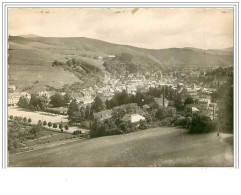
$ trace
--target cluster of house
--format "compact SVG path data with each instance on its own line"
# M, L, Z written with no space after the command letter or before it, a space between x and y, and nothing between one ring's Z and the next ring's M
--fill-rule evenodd
M21 92L17 91L17 89L15 85L9 85L8 88L8 106L13 106L17 105L18 102L20 98L21 97L23 96L29 100L30 100L31 96L29 93L25 92Z
M212 102L211 101L211 95L214 91L216 89L210 89L202 87L198 87L194 84L192 84L192 85L186 88L181 88L179 92L183 102L185 98L190 97L194 100L194 103L186 106L192 113L196 113L198 112L205 116L209 117L212 121L213 120L217 117L215 110L217 110L217 104Z
M146 120L145 117L137 113L133 113L135 114L125 114L120 120L124 122L137 123L141 121L142 120ZM112 110L106 110L92 114L94 115L94 119L100 122L105 121L103 120L110 119L112 116Z

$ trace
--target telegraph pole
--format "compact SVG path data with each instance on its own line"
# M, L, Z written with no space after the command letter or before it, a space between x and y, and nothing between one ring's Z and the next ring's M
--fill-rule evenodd
M163 86L163 108L165 104L165 86Z
M215 117L215 104L213 104L213 121Z

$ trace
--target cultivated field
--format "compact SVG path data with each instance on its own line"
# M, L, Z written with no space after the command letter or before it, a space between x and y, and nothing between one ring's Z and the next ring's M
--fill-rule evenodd
M154 128L146 130L123 135L110 136L86 140L82 140L60 146L24 153L12 155L9 156L9 166L92 166L199 166L203 167L212 166L233 166L233 156L232 141L227 143L227 139L222 136L217 137L215 133L192 135L188 134L186 130L174 127L163 127L159 128Z

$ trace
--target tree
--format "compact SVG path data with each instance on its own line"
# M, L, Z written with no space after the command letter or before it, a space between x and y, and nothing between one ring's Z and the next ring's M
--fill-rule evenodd
M55 122L53 125L53 128L57 128L57 124Z
M43 110L45 110L47 106L47 101L48 103L47 97L43 96L39 96L36 94L32 94L31 96L30 103L29 105L33 108Z
M72 116L74 112L78 112L79 111L79 107L77 103L76 99L73 99L70 104L68 110L68 112L67 112L70 118Z
M19 118L18 116L18 121L21 122L22 122L23 118L20 116Z
M32 127L30 131L31 134L34 134L35 138L36 136L42 129L42 127L38 125L33 127Z
M23 96L21 97L20 97L18 102L17 105L21 108L28 108L29 104L29 102L27 98Z
M70 94L68 93L66 93L63 98L64 98L64 103L66 104L70 102L72 98Z
M81 121L84 121L86 118L86 111L85 107L81 107L79 113L80 113L79 118L80 116L79 120Z
M183 104L180 97L177 97L174 102L174 105L177 110L178 111L182 111L184 107L183 108Z
M56 93L50 97L50 102L53 106L54 107L60 107L64 105L65 105L64 95L63 97L60 93Z
M189 97L185 100L184 105L189 104L195 103L194 102L194 100L190 97Z
M218 91L218 99L217 104L218 102L218 108L219 108L217 113L218 115L219 121L221 125L222 129L222 131L226 132L233 133L233 74L231 74L228 78L227 82L225 83L223 87L221 87Z
M24 124L25 123L27 123L27 118L25 116L23 119Z
M13 115L10 115L10 120L13 120Z
M63 131L63 124L61 122L59 125L59 129L60 129L62 133Z
M90 119L91 117L91 108L88 104L85 110L85 117L86 119Z
M42 126L43 125L41 120L39 120L37 125L40 126Z
M51 124L53 123L49 122L48 123L49 128L53 125Z
M95 112L99 112L105 109L105 104L104 104L99 96L98 95L95 99L93 104L92 105L91 109Z
M46 126L47 124L47 122L45 120L43 123L43 126Z
M64 127L66 131L69 129L68 125L65 125Z
M131 55L127 53L121 53L119 59L120 57L120 61L127 63L127 62L131 62L132 58L132 55Z
M31 118L29 118L28 121L29 125L32 121Z
M200 115L196 114L195 114L192 119L190 126L190 130L188 131L191 133L205 133L209 132L214 129L214 125L211 121L211 119L205 116Z

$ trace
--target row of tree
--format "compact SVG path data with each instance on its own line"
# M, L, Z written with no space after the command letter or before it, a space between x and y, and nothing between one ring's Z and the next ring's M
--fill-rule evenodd
M26 117L19 117L11 115L9 116L11 117L9 117L11 121L16 122L18 122L26 124L30 124L32 121L32 119L31 118L27 119ZM47 124L47 121L43 121L43 122L40 120L39 119L37 126L42 127L46 127L47 125L50 129L52 127L56 129L58 126L58 124L56 123L48 122ZM62 133L63 129L63 127L66 131L70 128L69 127L66 123L66 125L63 125L61 122L59 125L59 129L60 129Z

